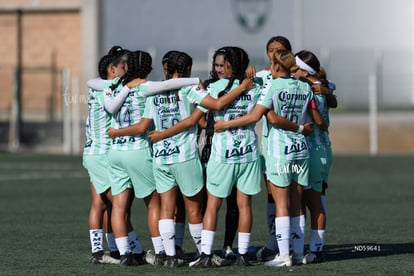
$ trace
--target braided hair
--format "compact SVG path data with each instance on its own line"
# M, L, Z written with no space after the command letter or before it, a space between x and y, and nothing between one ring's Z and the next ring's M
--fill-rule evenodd
M191 70L193 61L191 56L184 52L176 51L172 51L168 52L170 53L167 58L167 74L166 79L170 79L174 73L178 73L179 78L180 77L189 77L191 74Z
M128 54L127 63L128 69L124 76L116 83L114 83L111 87L112 90L116 89L121 82L123 86L132 80L136 78L140 78L145 79L149 74L152 70L152 58L149 53L142 51L133 51Z
M98 69L99 77L106 80L108 77L108 68L111 63L111 56L107 55L104 55L99 61L98 65Z
M229 82L225 88L219 93L219 97L223 96L226 92L227 93L232 86L235 80L237 79L240 81L242 81L244 77L248 62L248 56L246 52L240 48L238 47L224 47L219 50L219 51L223 53L224 53L224 58L232 67L232 74L230 78ZM245 61L241 60L245 58Z

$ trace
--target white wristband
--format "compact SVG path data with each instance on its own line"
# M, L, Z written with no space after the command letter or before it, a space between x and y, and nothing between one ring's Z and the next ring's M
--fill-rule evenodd
M298 133L302 133L304 129L304 125L299 125L299 127L296 132Z

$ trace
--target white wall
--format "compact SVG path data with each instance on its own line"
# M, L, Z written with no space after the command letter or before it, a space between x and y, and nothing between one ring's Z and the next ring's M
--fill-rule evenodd
M265 54L265 45L270 36L283 35L289 38L295 52L305 48L316 53L328 71L328 75L337 85L340 104L343 109L366 108L368 103L368 74L376 70L378 74L379 101L380 107L412 107L414 103L412 90L413 66L413 9L411 0L349 0L345 1L335 0L210 0L176 0L172 1L158 0L101 0L100 47L98 52L102 54L114 44L119 44L132 50L150 50L155 54L152 78L157 79L162 78L160 63L161 56L168 50L175 49L185 51L192 55L196 65L193 74L206 79L209 66L208 50L227 45L235 45L243 47L249 54L253 64L261 68L266 61ZM263 4L266 21L262 29L254 33L244 30L236 19L237 13L243 3L249 7L260 11ZM201 65L205 66L205 70L197 70ZM249 1L255 1L253 6Z

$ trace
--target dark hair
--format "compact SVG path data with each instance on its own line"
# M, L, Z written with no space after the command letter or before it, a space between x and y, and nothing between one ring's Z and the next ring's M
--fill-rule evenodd
M319 61L315 54L307 50L302 50L295 54L295 56L299 57L302 61L312 68L315 72L319 72L321 66Z
M218 76L218 75L215 69L215 61L217 56L222 55L224 56L224 53L219 51L224 48L225 47L223 47L214 52L214 54L212 60L212 68L209 74L210 78L211 79L205 81L209 83L207 84L217 81L219 79ZM205 87L207 86L206 84Z
M306 50L301 50L301 51L295 54L295 56L299 57L302 61L312 68L316 73L315 77L319 79L323 85L327 86L328 88L328 81L326 77L326 73L324 69L322 68L319 60L316 56L315 54L310 51Z
M108 66L110 65L111 61L111 57L108 55L104 55L99 61L98 65L98 69L99 77L102 79L107 79L108 77Z
M121 83L124 85L136 78L146 79L152 70L152 58L149 53L142 51L137 51L129 52L127 61L128 69L124 76L116 83L114 83L111 87L112 90L116 89L119 84Z
M274 42L277 42L283 45L288 51L292 51L292 48L290 42L286 37L282 36L275 36L270 38L266 45L266 51L268 51L269 45Z
M176 71L180 77L189 77L191 74L191 70L193 61L191 56L184 52L177 51L173 51L168 55L167 62L167 74L166 78L169 80Z
M152 70L152 58L148 52L142 51L137 50L139 51L134 51L130 53L129 53L127 61L128 69L123 79L122 84L126 85L125 84L134 79L137 78L145 79L149 75Z
M162 58L162 64L165 64L167 61L168 63L168 61L172 55L179 52L180 51L173 50L168 51L167 54L166 52Z
M229 82L225 88L219 93L219 97L227 93L232 86L234 82L237 78L241 82L244 78L246 69L248 65L249 59L247 53L242 49L238 47L223 47L217 51L224 54L224 60L228 62L232 67L232 75L230 78Z
M127 61L128 53L129 55L130 51L121 47L122 46L115 45L110 48L107 55L111 57L112 57L111 65L112 64L116 66L122 61Z

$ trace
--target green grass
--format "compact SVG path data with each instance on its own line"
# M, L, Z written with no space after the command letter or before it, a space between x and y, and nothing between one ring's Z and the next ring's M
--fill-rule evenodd
M88 213L90 205L90 198L87 175L81 164L82 160L80 156L69 156L14 154L1 153L0 161L0 275L110 275L115 274L126 275L149 274L155 275L179 273L211 275L236 274L281 275L289 272L298 275L390 274L399 275L414 273L414 224L413 213L414 193L413 184L414 156L383 156L379 157L359 156L335 156L328 192L328 206L329 210L325 249L325 263L285 268L268 268L261 264L241 270L235 266L205 270L199 270L182 267L175 270L146 266L125 268L112 265L89 265L90 248L88 230ZM252 245L259 246L263 244L267 237L265 218L266 193L264 189L261 193L254 197L254 224L252 236ZM133 223L145 249L152 249L146 224L146 211L142 200L136 200L133 207ZM221 211L214 249L220 249L223 239L223 211ZM195 251L187 231L184 247L187 251ZM355 248L359 249L375 245L377 250L354 252Z

